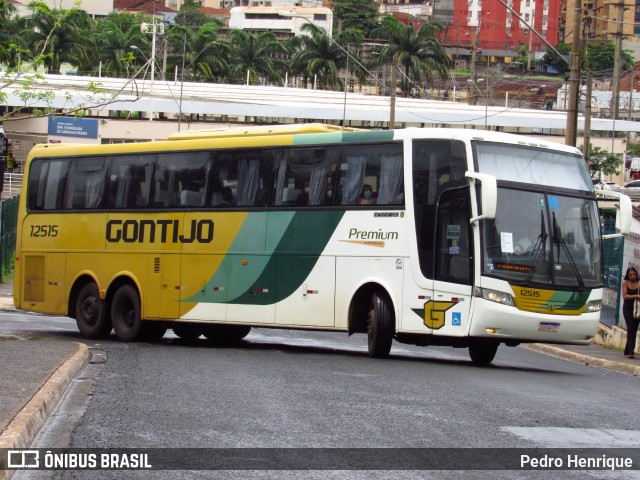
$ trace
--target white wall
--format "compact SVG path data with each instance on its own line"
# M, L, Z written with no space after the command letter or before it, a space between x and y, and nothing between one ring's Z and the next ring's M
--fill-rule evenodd
M77 6L79 8L86 11L90 16L105 16L113 11L113 0L41 0L52 9L71 9ZM17 14L21 16L31 15L32 11L28 6L29 2L25 1L23 6L17 6Z
M331 9L323 7L235 7L231 9L229 24L229 28L233 28L247 30L270 31L287 31L292 32L297 36L301 34L302 26L307 23L311 23L323 29L331 37L332 33L333 15ZM265 15L265 19L246 19L246 13L252 13ZM279 12L292 12L295 16L291 17L279 16ZM315 15L323 15L326 20L317 20Z

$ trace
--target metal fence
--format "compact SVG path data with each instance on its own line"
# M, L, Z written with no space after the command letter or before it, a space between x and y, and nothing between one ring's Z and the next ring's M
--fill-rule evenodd
M1 198L4 199L8 199L18 195L21 193L21 189L23 177L22 173L5 172L3 182L3 188Z
M19 195L5 200L0 203L0 281L5 281L12 277L13 273L16 242L17 221L18 211Z

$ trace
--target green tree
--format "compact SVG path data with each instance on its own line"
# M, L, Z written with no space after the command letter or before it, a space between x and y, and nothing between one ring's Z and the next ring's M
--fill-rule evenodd
M611 76L614 67L615 47L615 41L598 40L600 41L588 42L585 54L586 67L596 76ZM632 54L627 50L621 51L621 62L622 70L627 70L633 66L634 60Z
M211 22L211 18L201 11L199 2L192 0L185 0L174 19L176 25L190 28L196 31L206 24Z
M347 67L348 59L352 60L349 65L350 69L356 69L358 65L362 65L362 61L357 55L357 50L363 39L362 31L354 29L344 30L333 40L326 31L310 23L305 23L302 27L302 31L307 34L300 36L300 44L292 59L294 65L306 64L306 73L309 78L317 77L324 89L344 89L344 81L340 72Z
M170 49L173 53L169 55L168 60L169 69L173 69L176 65L181 72L184 66L184 75L186 79L197 81L211 81L221 78L227 78L229 74L229 65L228 61L230 48L227 43L221 42L216 38L221 27L221 23L217 21L209 21L197 30L182 26L176 26L171 30L167 39Z
M44 66L54 70L63 61L71 61L77 67L80 55L85 56L87 63L90 56L98 55L96 46L91 40L99 37L93 33L98 29L81 29L87 14L77 15L77 9L61 11L51 10L42 3L32 4L34 14L26 19L17 19L17 25L25 27L7 44L18 60L14 66L10 61L1 74L0 89L0 103L4 102L9 92L23 101L23 107L16 110L25 112L31 116L52 115L82 115L89 109L103 107L117 100L121 92L108 92L103 90L98 82L90 82L86 85L87 93L81 102L74 101L74 106L65 109L54 106L55 93L41 84L36 89L35 86L42 76L40 72ZM0 117L1 121L14 114L15 110ZM75 40L77 48L71 49L67 46ZM52 43L59 46L58 51L52 51ZM40 25L38 31L34 31L36 24ZM96 52L92 53L88 52L92 47Z
M404 82L401 78L401 86L403 94L407 95L411 89L411 84L415 82L419 84L424 81L428 84L432 84L436 73L442 79L447 78L451 62L437 37L444 29L439 22L426 22L417 29L413 21L405 25L395 17L389 16L383 18L379 25L372 33L372 38L378 38L388 42L374 56L374 65L395 64L402 66L404 73Z
M34 2L31 6L33 14L27 18L26 26L30 29L24 32L25 37L31 49L32 55L43 55L44 65L50 73L60 73L60 67L63 62L71 62L78 49L91 48L87 41L92 30L92 20L85 11L78 8L73 8L66 10L51 9L43 2Z
M27 44L23 40L21 32L25 31L25 19L15 15L16 11L14 5L5 0L0 0L0 62L11 68L15 68L20 60L19 53L28 51Z
M569 69L569 65L566 60L555 52L552 50L550 48L542 59L542 62L547 65L551 66L560 73L566 73ZM570 55L571 51L571 47L563 42L559 42L555 47L556 51L563 55Z
M145 14L111 13L106 17L97 21L94 37L98 56L98 60L93 68L94 75L102 62L102 75L117 77L128 77L135 72L135 65L139 68L147 62L143 54L149 58L151 47L149 35L141 33L141 23L150 22L151 18ZM131 47L137 46L139 52Z
M627 146L627 154L633 157L640 157L640 143L628 143Z
M307 65L301 60L301 56L297 53L304 48L303 42L301 36L293 36L286 39L283 43L284 48L286 53L287 61L286 63L281 65L282 69L282 74L287 71L290 76L303 77L304 81L301 87L306 88L308 81Z
M613 154L607 150L602 149L598 147L594 147L590 142L589 147L589 159L588 166L592 178L598 178L600 172L606 176L620 173L619 168L623 162L618 155ZM584 145L579 148L584 152Z
M376 28L377 24L376 20L379 13L379 6L372 0L339 0L333 2L332 7L334 15L334 30L340 32L349 29L357 29L362 31L365 37L369 37L371 32Z
M245 30L232 29L228 32L231 50L230 62L232 66L230 70L231 78L235 80L244 79L249 71L249 81L253 84L258 83L258 77L263 75L270 81L282 81L282 73L281 62L276 56L286 53L284 45L278 41L274 33L270 32L251 33Z

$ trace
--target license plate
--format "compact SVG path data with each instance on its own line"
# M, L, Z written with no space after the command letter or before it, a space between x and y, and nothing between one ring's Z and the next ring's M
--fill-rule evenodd
M538 331L553 332L558 332L561 324L557 323L545 322L540 322L538 327Z

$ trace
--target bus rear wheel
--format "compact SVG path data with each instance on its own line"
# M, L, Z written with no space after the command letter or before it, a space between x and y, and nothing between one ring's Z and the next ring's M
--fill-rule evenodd
M393 309L390 298L384 293L377 291L372 294L372 303L368 318L368 350L369 356L376 358L382 358L387 357L390 351L394 333L394 316Z
M138 337L142 328L140 300L137 290L132 286L127 284L118 288L113 298L111 306L111 318L114 330L117 336L121 341L130 342L135 341Z
M229 325L208 325L203 327L204 335L209 342L221 345L238 342L247 336L251 330L251 326Z
M95 283L86 283L80 290L76 299L75 315L78 328L84 337L91 339L96 339L105 337L111 332L112 326L110 321L107 315L105 302L100 298L99 289Z
M487 341L472 339L469 342L469 354L473 363L477 365L486 365L491 363L496 355L499 343L494 341Z
M143 341L150 342L156 342L160 341L163 337L167 330L166 326L161 323L153 321L143 321L142 324L140 336Z

